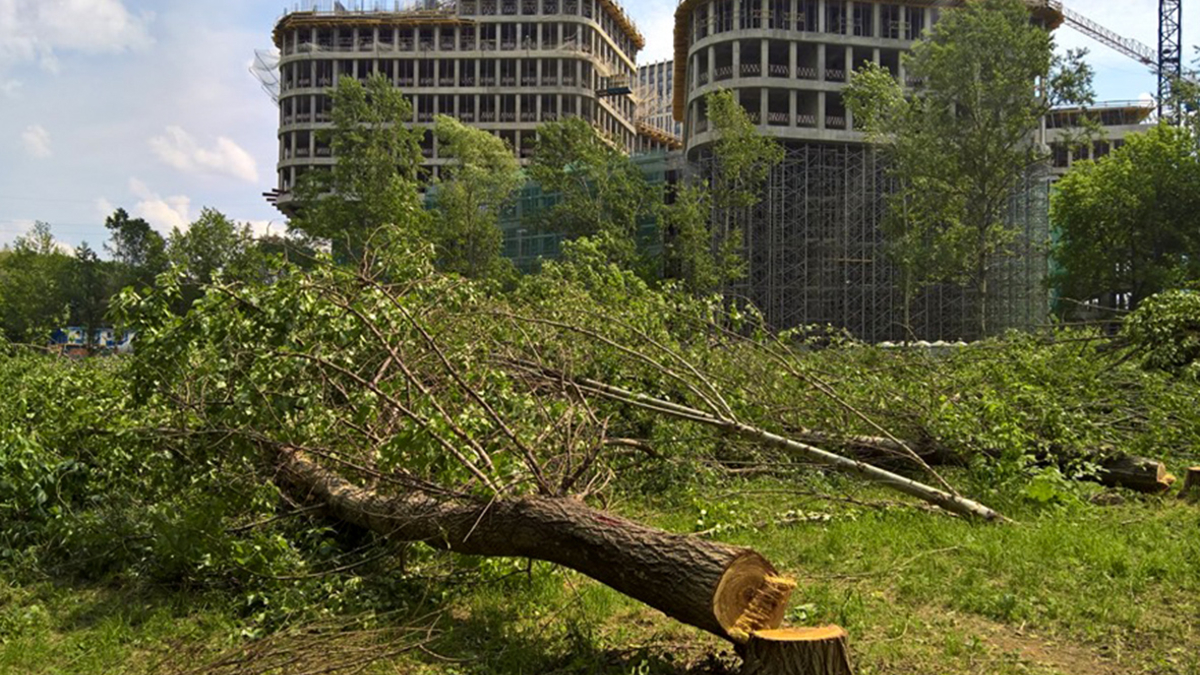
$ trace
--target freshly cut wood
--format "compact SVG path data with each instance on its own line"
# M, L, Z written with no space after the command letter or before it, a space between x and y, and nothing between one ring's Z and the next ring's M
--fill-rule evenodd
M782 577L768 561L753 550L660 530L594 509L573 498L525 497L486 499L455 498L413 490L397 495L387 495L355 485L298 450L279 451L279 483L293 498L321 505L338 519L397 541L417 541L464 554L529 558L557 563L585 574L676 619L736 643L744 642L751 631L780 626L794 583Z
M761 630L753 633L744 648L744 663L742 675L853 675L848 649L846 631L839 626L825 626L816 628L788 628Z
M1187 468L1183 484L1179 494L1180 499L1186 498L1200 500L1200 466Z
M1128 455L1116 455L1099 462L1100 470L1098 478L1101 484L1111 487L1122 487L1145 493L1163 493L1170 488L1175 479L1167 473L1165 465L1159 461Z

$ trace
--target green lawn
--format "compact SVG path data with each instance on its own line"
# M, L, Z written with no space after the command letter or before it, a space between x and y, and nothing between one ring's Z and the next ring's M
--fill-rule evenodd
M1189 675L1200 673L1200 507L1174 499L1127 496L1122 504L1098 507L1083 500L1090 488L1060 507L1043 507L1012 498L999 505L1019 522L1011 525L974 524L902 505L879 508L873 503L895 496L838 479L779 479L736 481L666 501L626 500L613 505L617 511L678 531L707 531L709 536L755 548L799 580L788 619L795 624L838 623L850 631L859 675L933 673L1112 675L1142 673ZM144 589L132 582L102 586L65 585L52 579L8 582L0 593L0 673L316 673L337 663L380 673L621 673L735 673L737 661L725 643L674 622L579 575L543 564L440 558L435 580L415 584L409 610L386 616L331 617L328 621L300 623L256 642L251 620L228 593Z

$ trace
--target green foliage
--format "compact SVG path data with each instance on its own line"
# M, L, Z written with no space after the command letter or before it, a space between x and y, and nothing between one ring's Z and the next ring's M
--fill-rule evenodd
M7 340L33 344L45 344L52 332L63 325L69 317L72 291L71 280L73 259L59 249L48 224L37 222L31 232L16 238L12 249L5 249L6 256L0 257L0 329Z
M117 287L134 286L143 288L152 285L155 277L166 269L168 262L166 255L166 242L160 234L151 228L148 222L141 218L131 218L124 209L119 208L106 219L105 226L110 231L110 241L104 245L104 250L111 255L116 266Z
M248 225L239 226L215 209L203 208L199 217L183 232L175 229L168 240L167 257L178 272L182 289L181 301L177 310L184 311L222 272L236 275L253 273L255 246Z
M1065 58L1055 57L1053 37L1030 21L1029 10L1020 0L981 0L947 12L905 58L906 74L924 81L920 88L907 93L887 72L874 65L857 72L846 92L847 104L858 124L885 147L900 188L890 200L887 226L892 258L906 275L906 296L930 281L967 280L977 296L975 322L980 336L988 335L987 314L989 270L1015 237L1013 225L1003 222L1008 201L1028 172L1045 159L1034 134L1047 112L1055 106L1091 102L1091 71L1082 60L1082 52L1069 52Z
M499 215L524 180L512 148L503 140L488 132L466 126L451 117L439 116L433 129L439 141L440 155L452 161L442 166L442 178L436 185L433 200L438 213L433 235L439 268L474 278L500 275L506 262L501 256L502 235L498 226Z
M559 121L543 123L538 130L538 141L533 160L528 169L530 177L547 192L558 193L558 203L546 213L547 229L566 232L571 237L587 236L605 244L607 258L632 268L637 258L637 235L641 222L656 215L662 202L660 192L649 184L641 170L627 155L602 136L585 120L573 116Z
M674 203L662 210L661 220L664 240L665 277L677 280L685 291L698 295L716 292L745 275L746 263L741 253L742 233L737 224L740 215L760 201L765 182L771 171L784 157L783 147L773 139L760 133L731 92L721 90L706 95L705 102L717 141L713 146L712 175L708 185L686 184L676 190Z
M336 90L331 91L333 128L318 138L328 143L336 162L331 169L309 171L296 183L295 196L300 213L291 223L292 227L310 236L331 240L340 259L361 258L370 237L380 228L394 228L411 236L424 235L426 215L416 189L421 161L420 143L426 130L406 127L412 116L411 103L381 74L374 74L364 84L352 78L341 78Z
M1122 332L1137 354L1141 355L1145 368L1161 370L1178 375L1184 375L1195 380L1200 378L1200 293L1190 290L1177 290L1158 294L1150 297L1132 314L1123 323Z
M1148 296L1200 279L1200 160L1197 156L1197 137L1188 129L1161 124L1127 139L1125 145L1095 162L1080 162L1058 183L1051 197L1052 219L1060 234L1053 253L1059 267L1055 280L1065 296L1083 301L1098 299L1108 305L1123 296L1128 307L1135 309Z
M706 95L705 102L716 138L714 146L714 174L711 188L715 207L720 211L744 209L754 206L761 200L763 186L769 173L784 157L784 148L771 137L761 134L744 109L729 90L719 90Z

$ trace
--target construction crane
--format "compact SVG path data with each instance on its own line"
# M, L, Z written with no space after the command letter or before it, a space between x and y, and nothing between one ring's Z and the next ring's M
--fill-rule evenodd
M1158 103L1160 116L1175 117L1174 112L1163 107L1170 101L1174 82L1184 77L1182 55L1182 0L1159 0L1159 30L1157 50L1136 40L1125 37L1066 7L1058 5L1066 23L1087 36L1149 67L1158 77Z

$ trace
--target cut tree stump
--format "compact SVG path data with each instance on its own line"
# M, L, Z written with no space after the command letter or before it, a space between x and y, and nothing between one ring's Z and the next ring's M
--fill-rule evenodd
M1178 496L1182 499L1200 500L1200 466L1187 468L1183 485Z
M744 663L742 675L853 675L847 643L848 636L845 630L837 626L825 626L814 628L787 628L760 630L752 633L744 648Z

